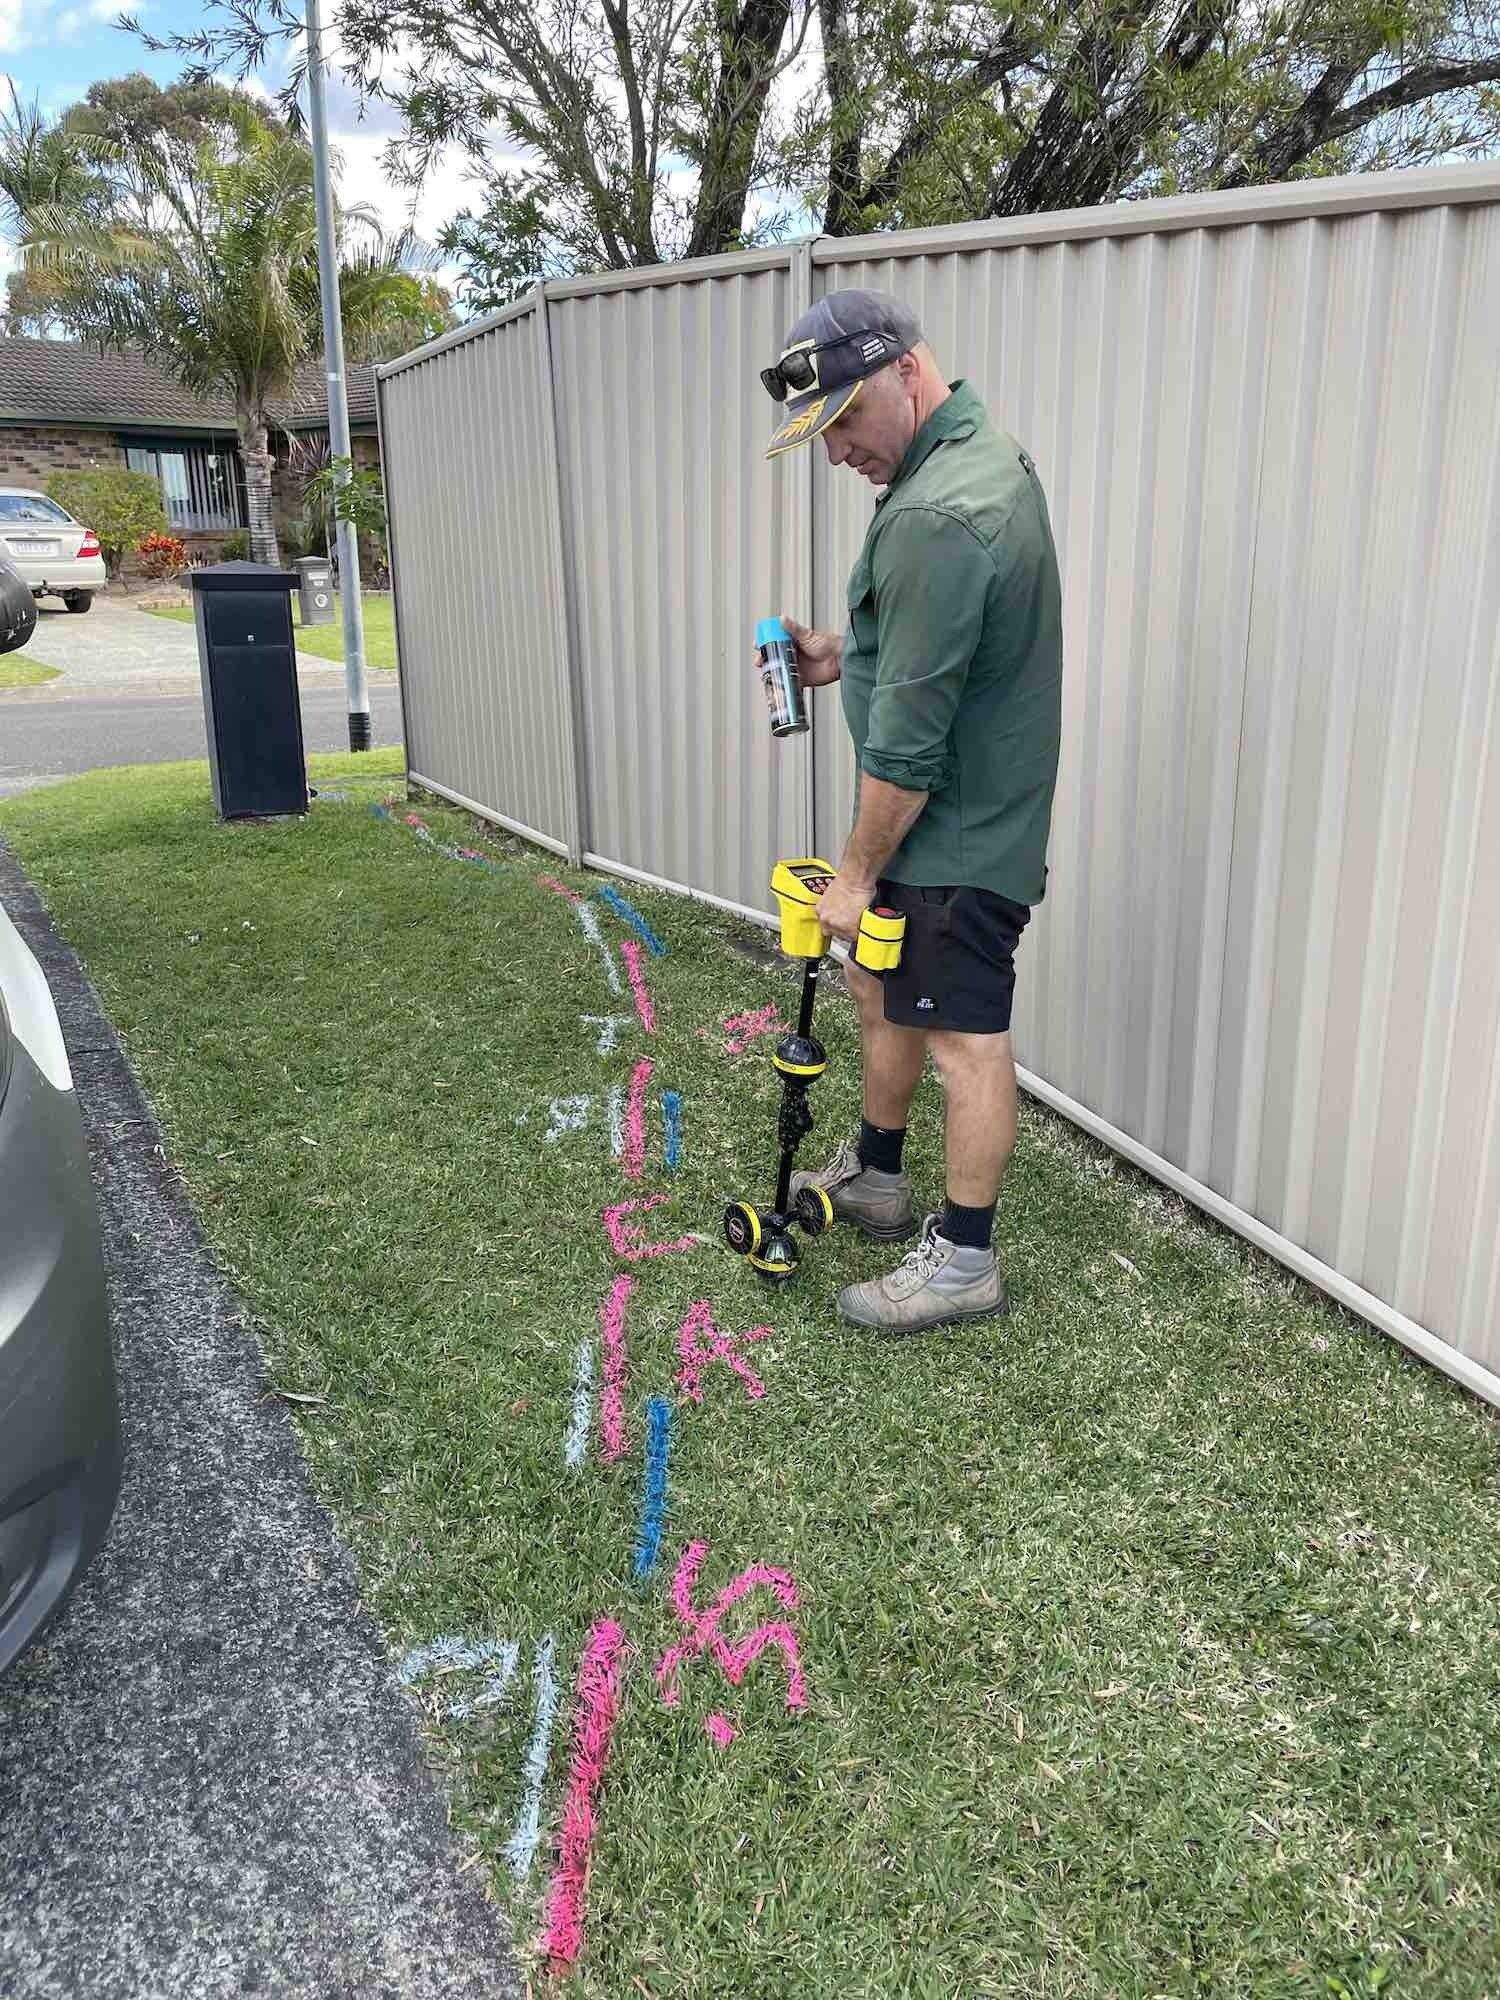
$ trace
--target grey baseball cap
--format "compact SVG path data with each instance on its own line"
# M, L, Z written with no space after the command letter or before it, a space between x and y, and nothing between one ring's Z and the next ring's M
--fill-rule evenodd
M917 316L892 294L851 288L829 294L815 303L791 328L777 363L762 371L762 382L777 401L785 401L785 417L766 448L769 459L812 441L853 403L865 379L912 349L924 338Z

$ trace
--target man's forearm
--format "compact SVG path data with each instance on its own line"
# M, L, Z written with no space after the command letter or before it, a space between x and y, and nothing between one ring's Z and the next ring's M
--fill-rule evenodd
M928 794L908 791L866 773L861 774L858 815L841 863L840 873L865 885L873 885L928 801Z

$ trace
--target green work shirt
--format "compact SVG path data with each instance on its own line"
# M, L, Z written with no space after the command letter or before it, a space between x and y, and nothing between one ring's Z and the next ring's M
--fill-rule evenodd
M849 624L842 660L842 698L860 769L905 790L928 793L928 803L883 871L886 878L911 885L981 887L1028 906L1041 900L1060 739L1062 658L1060 582L1045 498L1031 459L1013 438L992 428L977 394L962 380L917 433L876 509L848 587Z

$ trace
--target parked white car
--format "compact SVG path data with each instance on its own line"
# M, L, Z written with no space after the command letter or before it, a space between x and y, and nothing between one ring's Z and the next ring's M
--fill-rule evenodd
M122 1453L101 1234L83 1123L56 1006L39 963L4 907L0 905L0 1677L54 1616L105 1537L119 1491Z
M68 610L80 613L88 611L94 594L106 582L106 567L97 537L48 496L30 489L0 486L0 546L37 598L49 594L61 597Z

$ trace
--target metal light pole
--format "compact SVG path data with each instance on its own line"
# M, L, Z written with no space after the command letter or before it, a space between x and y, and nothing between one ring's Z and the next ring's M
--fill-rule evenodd
M314 176L318 253L331 454L337 459L351 460L332 188L329 171L319 0L305 0L310 135ZM370 749L370 715L365 656L356 527L335 515L344 646L350 751ZM348 481L342 472L335 479L336 494Z

